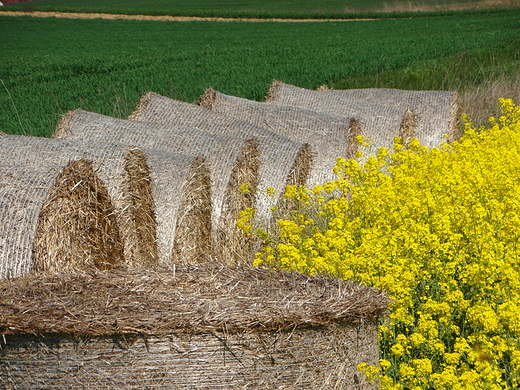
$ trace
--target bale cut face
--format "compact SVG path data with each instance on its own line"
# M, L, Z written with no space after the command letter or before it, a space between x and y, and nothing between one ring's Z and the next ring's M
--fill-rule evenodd
M35 233L33 248L33 272L41 272L66 273L81 270L106 270L123 263L123 246L121 241L113 207L106 188L94 172L91 161L83 160L78 160L70 163L63 169L57 177L41 209Z
M0 293L8 303L0 306L0 330L5 337L1 339L0 380L16 388L33 388L44 383L51 383L58 388L67 386L129 388L184 389L193 388L216 389L244 388L255 389L375 389L357 369L358 363L378 364L377 320L387 312L388 299L380 291L328 278L247 267L229 267L207 264L194 267L178 267L175 272L113 271L62 277L55 276L0 283ZM37 305L39 310L26 310Z
M154 200L150 193L151 179L145 153L123 145L104 143L87 143L76 140L62 140L34 137L10 135L3 137L0 148L8 158L1 163L5 165L21 164L33 166L51 167L55 165L64 165L70 161L84 158L92 162L97 174L107 188L109 196L115 208L115 214L124 245L124 252L126 263L132 266L149 266L157 263L158 259Z

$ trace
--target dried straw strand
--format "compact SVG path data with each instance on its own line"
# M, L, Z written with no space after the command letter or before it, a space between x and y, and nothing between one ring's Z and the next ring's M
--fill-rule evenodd
M136 267L150 267L158 264L157 233L157 223L155 215L155 205L151 177L151 172L146 160L146 156L143 151L135 147L129 147L124 156L124 166L125 176L123 177L121 189L126 212L121 217L121 230L125 238L125 258L128 265Z
M212 221L211 184L209 168L204 159L200 158L196 158L191 165L192 173L191 177L184 183L175 232L175 240L172 251L172 261L175 263L186 264L194 264L208 262L213 256Z

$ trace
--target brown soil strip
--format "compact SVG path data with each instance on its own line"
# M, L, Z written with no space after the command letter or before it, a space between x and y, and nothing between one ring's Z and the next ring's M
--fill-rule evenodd
M253 22L314 22L337 21L366 21L375 19L281 19L273 18L269 19L247 18L231 18L209 17L165 16L136 15L116 14L92 13L47 12L34 11L32 12L14 11L0 11L0 16L16 16L49 17L75 19L105 19L114 20L118 19L133 20L171 21L183 22L192 21L207 21L230 22L236 21Z

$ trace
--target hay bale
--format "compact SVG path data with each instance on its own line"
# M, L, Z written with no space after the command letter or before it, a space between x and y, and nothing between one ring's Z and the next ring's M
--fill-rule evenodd
M39 272L66 272L77 270L107 269L123 262L122 244L112 205L107 190L93 169L91 162L82 159L63 164L41 160L36 164L21 163L15 165L11 155L1 152L5 159L0 161L0 252L0 279L15 278L28 274L32 270ZM6 159L11 160L11 165L4 164ZM1 146L8 136L3 136Z
M287 138L310 144L315 152L314 165L310 174L307 185L313 186L337 179L333 173L337 157L343 157L350 158L355 156L349 154L348 146L353 140L353 134L350 130L350 118L337 116L286 105L279 105L257 102L232 96L226 95L209 88L199 100L199 104L206 108L268 129Z
M207 214L210 210L199 210L205 205L186 203L181 207L181 199L189 199L186 193L191 182L209 181L209 174L205 173L206 167L195 161L195 157L107 143L87 143L80 140L64 140L10 135L2 137L0 144L2 154L10 157L0 161L3 166L22 164L30 166L64 164L71 159L85 158L91 160L101 180L107 188L115 209L115 214L124 245L125 264L134 267L151 267L158 263L165 264L170 263L176 234L178 228L186 230L201 228L207 224L205 220L199 220L193 215L180 224L177 220L178 215L183 213L182 208L193 208ZM207 247L212 245L209 236L199 244L204 248L198 255L207 257L211 254ZM177 251L176 261L191 259L193 251L181 252ZM211 194L207 188L207 198Z
M430 147L439 145L447 140L442 135L448 134L447 142L457 141L460 136L460 128L459 124L461 113L458 92L448 91L416 91L393 89L375 88L340 90L331 90L327 88L322 88L319 90L333 96L351 99L358 99L372 103L379 104L395 109L405 109L413 112L417 117L417 127L415 137L419 138L422 143Z
M213 211L211 223L216 244L215 253L219 253L221 262L233 263L243 261L240 255L248 245L244 245L245 238L235 225L228 222L237 220L239 211L245 208L254 206L254 197L245 195L239 188L245 183L257 183L259 164L258 143L254 138L215 134L189 127L182 127L146 122L124 120L75 109L64 116L58 126L55 137L66 139L79 139L85 141L117 142L166 151L173 151L202 157L208 161L211 170ZM224 246L233 249L234 256L221 251Z
M314 154L311 146L305 143L294 141L261 127L207 109L198 105L170 99L151 92L143 96L136 109L129 119L134 120L154 122L177 126L185 126L198 129L215 134L230 135L244 139L252 137L258 140L260 151L260 160L257 203L256 208L259 219L266 223L270 220L270 209L277 200L267 198L265 194L268 187L273 187L279 194L284 192L287 184L296 185L306 184L312 167Z
M46 388L66 388L235 389L375 389L356 368L358 363L378 364L377 320L387 311L388 300L383 293L360 285L326 278L247 267L222 267L212 263L193 267L178 267L175 272L111 271L93 275L55 276L0 283L0 294L6 303L0 306L0 381L13 389Z
M393 151L394 138L399 135L406 109L389 107L382 104L370 102L363 100L301 88L276 81L271 85L266 98L266 102L285 105L290 105L356 119L363 136L373 140L372 146L363 151L368 155L376 155L379 147L386 147Z

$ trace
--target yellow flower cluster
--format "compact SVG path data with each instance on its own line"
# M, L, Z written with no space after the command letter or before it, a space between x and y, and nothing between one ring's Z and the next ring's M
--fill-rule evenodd
M396 138L394 150L380 149L377 157L369 157L364 163L339 158L335 170L337 180L314 188L292 187L286 193L286 201L296 205L281 213L277 228L257 235L264 241L264 247L256 256L254 264L312 273L325 273L386 290L394 301L391 307L390 322L380 324L380 367L359 367L370 377L378 376L385 390L426 389L444 390L469 389L520 389L520 108L509 99L500 99L502 116L490 119L490 126L477 129L466 119L465 131L460 141L437 148L427 149L415 139L405 144ZM251 221L251 213L243 215ZM241 226L251 226L243 220Z

